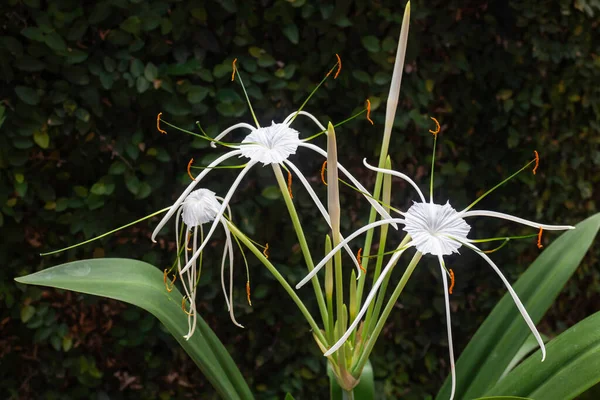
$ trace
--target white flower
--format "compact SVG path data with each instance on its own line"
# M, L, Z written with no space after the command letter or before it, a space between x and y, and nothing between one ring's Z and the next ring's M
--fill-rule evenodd
M284 166L297 175L325 220L330 225L329 215L315 192L300 170L289 160L290 156L296 153L298 147L309 149L326 158L328 154L319 147L299 138L299 132L289 126L297 116L305 116L312 120L320 130L326 132L326 128L311 114L300 109L286 117L282 123L273 123L268 127L255 127L246 123L238 123L223 131L211 141L211 146L215 147L225 135L236 129L247 129L250 133L238 144L227 144L232 150L218 158L207 166L191 183L171 207L167 213L159 223L152 234L152 240L155 241L155 237L198 183L213 169L226 160L235 156L248 159L248 163L244 166L227 193L214 217L214 220L204 240L198 247L189 261L182 270L186 272L197 259L212 235L232 197L245 175L258 163ZM338 163L338 168L365 197L374 208L385 218L392 218L372 197L359 181L354 178L342 165ZM359 277L361 272L359 263L354 256L353 258ZM353 256L351 249L346 245L345 250Z
M367 163L365 158L364 164L369 169L398 177L408 182L416 191L421 201L415 203L405 212L399 212L403 218L396 218L374 222L357 230L336 246L295 288L300 288L313 277L340 248L359 235L378 226L394 222L405 225L404 230L410 235L411 241L394 254L375 283L357 316L346 332L324 355L329 356L340 348L356 328L386 276L393 267L401 254L409 247L415 247L421 254L432 254L438 258L444 288L447 329L452 377L452 400L455 389L455 375L453 347L450 318L449 296L446 290L448 286L446 274L448 273L445 266L443 256L458 252L459 247L464 246L473 250L489 264L505 285L517 307L541 348L543 362L546 354L544 343L534 324L522 303L508 281L493 261L472 243L478 242L467 238L470 228L465 219L477 216L484 216L503 219L544 230L560 230L575 229L571 226L548 225L523 219L499 212L484 210L469 211L476 203L500 185L487 192L464 210L458 212L448 203L443 205L434 203L432 189L429 203L415 182L406 175L397 171L373 167ZM519 171L530 165L532 161Z
M217 218L223 199L216 196L214 192L207 189L197 189L188 195L176 210L176 222L175 230L177 249L177 262L178 270L186 296L190 303L190 309L188 313L188 334L184 336L187 340L193 335L196 326L197 314L195 301L198 278L198 268L196 260L190 260L189 253L198 251L198 239L204 237L202 225L211 222L220 222L224 229L226 237L221 266L221 278L222 288L231 320L236 325L243 328L235 319L233 308L233 262L234 262L232 241L227 219L222 214ZM227 258L229 258L229 295L226 289L224 271ZM183 221L185 233L180 239L179 219ZM180 253L185 253L186 269L182 269Z

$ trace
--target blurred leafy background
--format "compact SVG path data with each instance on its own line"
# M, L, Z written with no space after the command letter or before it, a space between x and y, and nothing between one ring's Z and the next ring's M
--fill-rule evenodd
M13 278L69 260L88 257L116 256L142 259L163 268L172 262L173 236L165 232L156 246L148 239L154 223L143 223L97 243L43 259L38 254L87 239L168 205L187 183L186 165L191 157L204 164L222 152L171 129L166 136L156 132L156 115L193 130L196 120L212 135L237 122L252 122L238 82L230 82L231 62L235 57L261 124L278 121L298 107L340 55L344 63L340 77L321 88L306 107L322 121L340 122L372 100L374 127L361 117L338 129L341 160L370 187L373 176L360 166L363 156L375 162L383 126L385 104L404 4L396 1L357 1L315 2L300 0L219 1L101 0L91 3L72 0L5 0L0 7L0 265L0 392L14 399L160 399L211 398L213 392L185 354L153 318L137 308L109 300L14 284ZM543 158L537 176L525 173L486 199L481 206L551 223L575 223L598 210L600 170L600 43L597 39L600 7L598 0L550 1L412 1L411 29L402 92L391 147L394 165L426 185L431 154L430 115L439 119L443 128L436 165L436 198L460 208L531 159L535 148ZM226 314L215 268L203 268L199 303L204 317L228 347L259 398L279 398L288 390L298 398L327 398L327 381L324 364L305 322L274 280L250 257L253 308L245 304L243 263L237 280L237 315L247 329L235 329ZM441 281L434 265L423 263L409 284L389 322L372 358L380 393L389 398L421 399L435 393L448 373ZM248 176L233 203L234 221L256 240L270 243L271 258L291 282L298 282L305 270L270 170L259 168ZM476 256L466 252L461 258L448 261L458 277L452 301L455 344L459 351L506 289ZM539 327L551 337L599 308L598 247L591 252ZM539 253L534 241L513 242L493 257L513 281ZM307 195L296 185L295 200L317 255L322 247L324 226ZM348 232L366 221L366 206L352 191L343 192L344 228ZM524 228L487 222L474 225L474 237L532 232ZM320 190L320 160L301 151L295 158ZM209 174L207 186L222 195L237 172L217 169ZM394 204L406 208L414 194L404 184L396 182ZM312 125L297 121L304 138L316 132ZM300 293L311 304L309 289Z

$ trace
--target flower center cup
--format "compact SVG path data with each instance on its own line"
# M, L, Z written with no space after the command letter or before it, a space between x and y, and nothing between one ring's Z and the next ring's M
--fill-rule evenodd
M295 154L300 143L298 131L283 123L276 124L273 121L271 126L258 128L244 138L240 147L241 155L257 162L262 162L264 165L269 164L279 164L288 159L290 155Z
M415 203L407 211L404 216L406 222L403 230L407 232L411 237L418 251L424 254L443 255L449 255L453 253L458 253L458 250L461 246L461 241L467 241L467 236L470 230L470 226L461 218L457 216L458 212L447 203L443 205L427 203Z
M189 227L198 226L214 220L221 206L219 202L216 198L215 193L207 189L198 189L189 194L182 205L182 218L184 223Z

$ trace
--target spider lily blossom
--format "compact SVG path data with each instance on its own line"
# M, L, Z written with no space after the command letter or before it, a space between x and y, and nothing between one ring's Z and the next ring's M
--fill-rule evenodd
M536 339L542 351L542 362L545 358L546 353L543 341L528 313L510 284L497 266L485 252L476 247L474 243L490 240L473 240L468 238L470 227L466 220L473 217L487 217L503 219L532 227L540 230L563 230L574 229L574 226L560 225L547 225L494 211L470 209L484 197L535 162L537 167L539 159L536 152L536 158L527 164L520 170L485 193L462 211L456 211L449 203L443 204L434 203L433 194L433 160L430 189L430 197L428 202L415 182L406 175L395 170L379 168L370 165L363 159L364 165L371 170L401 178L410 184L416 191L420 201L416 202L405 212L398 212L402 218L376 221L357 230L336 246L325 257L295 288L299 288L307 282L338 252L340 248L359 235L373 228L394 222L402 225L410 238L410 242L396 251L372 288L364 304L353 322L345 333L324 355L329 356L341 347L357 327L383 281L385 276L389 273L401 253L409 247L415 247L420 254L431 254L438 259L444 287L445 306L452 379L452 400L455 389L455 376L454 359L450 318L449 296L446 290L448 286L446 274L454 281L453 276L445 267L443 256L458 253L458 249L463 245L473 250L485 260L500 278L506 287L519 311ZM437 129L431 133L437 134L440 130Z
M190 261L190 252L195 253L198 249L198 242L204 237L202 225L214 221L222 224L226 237L221 266L221 278L222 288L231 320L235 325L244 328L236 321L233 310L233 245L230 231L228 227L229 222L222 213L217 219L218 212L222 206L223 200L210 190L201 188L190 193L176 210L175 235L177 246L177 264L179 273L185 293L184 301L181 307L185 307L185 297L189 298L190 312L184 310L188 316L188 333L184 336L187 340L193 335L196 325L197 313L195 301L197 285L199 279L198 272L199 265L196 260ZM229 261L229 294L227 294L225 282L225 264L228 257ZM184 252L186 264L191 266L185 272L182 268L180 254ZM180 230L180 218L183 223Z
M256 127L247 123L239 123L231 126L223 131L213 139L203 137L211 141L211 146L216 147L216 144L223 144L232 149L208 165L189 185L172 206L153 232L152 237L153 242L158 233L173 215L197 184L201 182L211 169L215 168L225 161L236 156L248 160L226 194L216 214L213 222L203 242L195 249L194 253L183 268L181 272L186 272L197 259L213 234L232 197L245 175L257 164L271 165L275 168L281 166L294 172L299 178L325 220L330 226L330 218L322 203L300 170L289 160L290 156L295 154L298 148L307 148L327 158L327 153L319 147L307 142L311 139L300 139L298 131L290 126L297 116L306 117L313 121L322 132L327 132L326 128L311 114L300 109L290 114L280 123L272 122L270 126L261 127L248 100L249 106L255 121ZM368 191L343 166L338 164L338 169L362 192L373 207L385 218L392 218L370 195ZM250 133L238 144L226 144L221 142L225 135L237 129L243 129ZM345 249L350 255L354 254L346 244ZM357 260L355 264L360 277L360 267ZM234 65L234 75L238 72Z

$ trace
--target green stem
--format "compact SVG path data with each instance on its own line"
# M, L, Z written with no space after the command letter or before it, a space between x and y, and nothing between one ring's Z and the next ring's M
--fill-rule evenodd
M307 321L315 334L324 346L328 347L328 342L312 317L310 313L300 298L299 298L294 290L273 265L264 255L262 251L256 247L248 237L239 230L236 226L229 222L227 224L230 230L259 260L271 273L289 295L296 304Z
M354 400L354 390L352 389L349 391L343 390L342 393L342 399L345 400Z
M272 164L273 169L278 184L286 205L303 254L309 272L314 269L314 265L310 251L297 213L289 192L279 164ZM311 281L312 283L323 322L323 326L328 326L328 317L326 305L320 283L316 275Z
M378 321L372 334L369 338L364 350L361 355L352 372L352 375L356 375L357 371L362 371L375 344L379 335L381 332L389 315L394 307L397 300L416 267L422 256L422 253L416 252L412 259L387 303Z
M372 314L367 313L367 316L365 320L365 332L363 333L364 337L369 337L371 332L373 332L375 325L375 321L377 321L379 316L380 311L384 300L387 288L387 287L391 274L390 272L385 278L380 288L376 298L376 301L371 303L370 307L367 312L372 311ZM407 234L396 250L397 251L405 246L410 240L410 236ZM374 278L374 281L378 280L379 274Z

